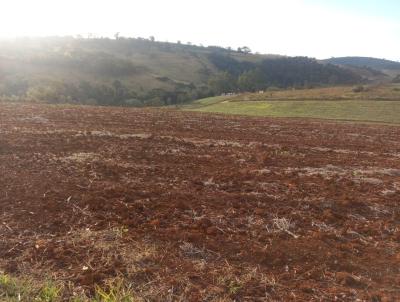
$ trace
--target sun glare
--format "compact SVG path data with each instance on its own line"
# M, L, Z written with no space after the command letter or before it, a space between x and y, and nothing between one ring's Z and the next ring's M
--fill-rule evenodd
M243 45L250 45L255 51L291 55L305 55L320 58L348 55L382 56L382 45L385 45L385 57L397 60L400 47L400 26L399 21L345 11L339 8L324 7L320 2L312 4L307 0L297 1L290 0L274 1L251 0L245 7L242 1L216 1L206 0L201 2L172 0L168 1L151 0L147 1L126 1L122 0L108 1L78 0L62 1L41 0L37 1L18 0L1 2L0 37L30 36L81 35L93 34L99 36L112 36L116 31L126 36L156 36L158 40L175 42L179 40L199 44L237 47ZM371 37L375 38L374 43L370 43Z

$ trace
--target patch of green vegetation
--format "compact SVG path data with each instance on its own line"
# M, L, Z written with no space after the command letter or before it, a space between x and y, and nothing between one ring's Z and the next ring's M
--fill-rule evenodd
M26 285L22 284L16 280L6 275L0 275L0 300L3 301L20 301L21 296L24 296L32 290Z
M65 292L65 287L63 284L50 281L46 282L43 284L38 284L34 281L15 278L5 274L0 274L0 301L5 302L29 302L33 301L38 302L53 302L66 301ZM89 298L85 296L78 296L69 298L68 301L79 302L132 302L141 301L136 298L132 289L121 280L119 279L108 282L104 288L96 285L94 298Z
M240 290L242 287L243 286L239 284L239 283L235 281L231 281L229 284L228 289L229 287L229 293L233 295L237 294Z
M134 297L133 290L126 286L122 280L118 279L108 284L108 289L106 290L100 287L96 287L95 299L90 302L135 302L139 300Z
M186 108L189 110L230 114L276 117L296 117L309 118L330 119L394 123L400 123L400 101L385 101L363 100L333 101L318 101L297 100L293 101L237 101L233 102L225 101L221 101L197 108Z
M226 100L230 97L227 96L217 96L213 97L210 97L194 101L186 108L192 108L192 109L205 107L208 106L212 105L217 104Z
M63 288L61 285L51 282L47 282L39 287L33 283L26 280L22 280L15 278L9 276L4 274L0 274L0 300L8 302L21 301L27 301L50 302L61 301L61 293Z

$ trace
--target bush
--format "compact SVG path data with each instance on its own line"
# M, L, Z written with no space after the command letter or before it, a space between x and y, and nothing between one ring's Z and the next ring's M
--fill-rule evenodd
M365 91L365 87L363 86L357 86L353 88L352 91L356 93L359 93Z

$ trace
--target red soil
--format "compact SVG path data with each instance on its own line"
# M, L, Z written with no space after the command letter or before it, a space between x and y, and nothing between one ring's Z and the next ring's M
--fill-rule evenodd
M142 110L115 108L0 104L0 269L10 274L40 278L51 276L60 280L73 282L76 287L90 292L94 285L118 276L133 284L139 295L151 300L214 301L220 299L243 301L400 301L400 127L292 119L276 119L215 115L162 110Z

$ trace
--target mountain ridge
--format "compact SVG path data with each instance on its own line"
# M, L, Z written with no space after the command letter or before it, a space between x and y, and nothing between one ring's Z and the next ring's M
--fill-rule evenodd
M372 57L354 56L348 56L344 57L335 57L328 59L322 60L322 62L336 65L349 68L349 67L358 68L364 69L364 73L366 69L372 73L379 72L388 77L392 79L393 78L400 74L400 62L386 59L381 59Z

